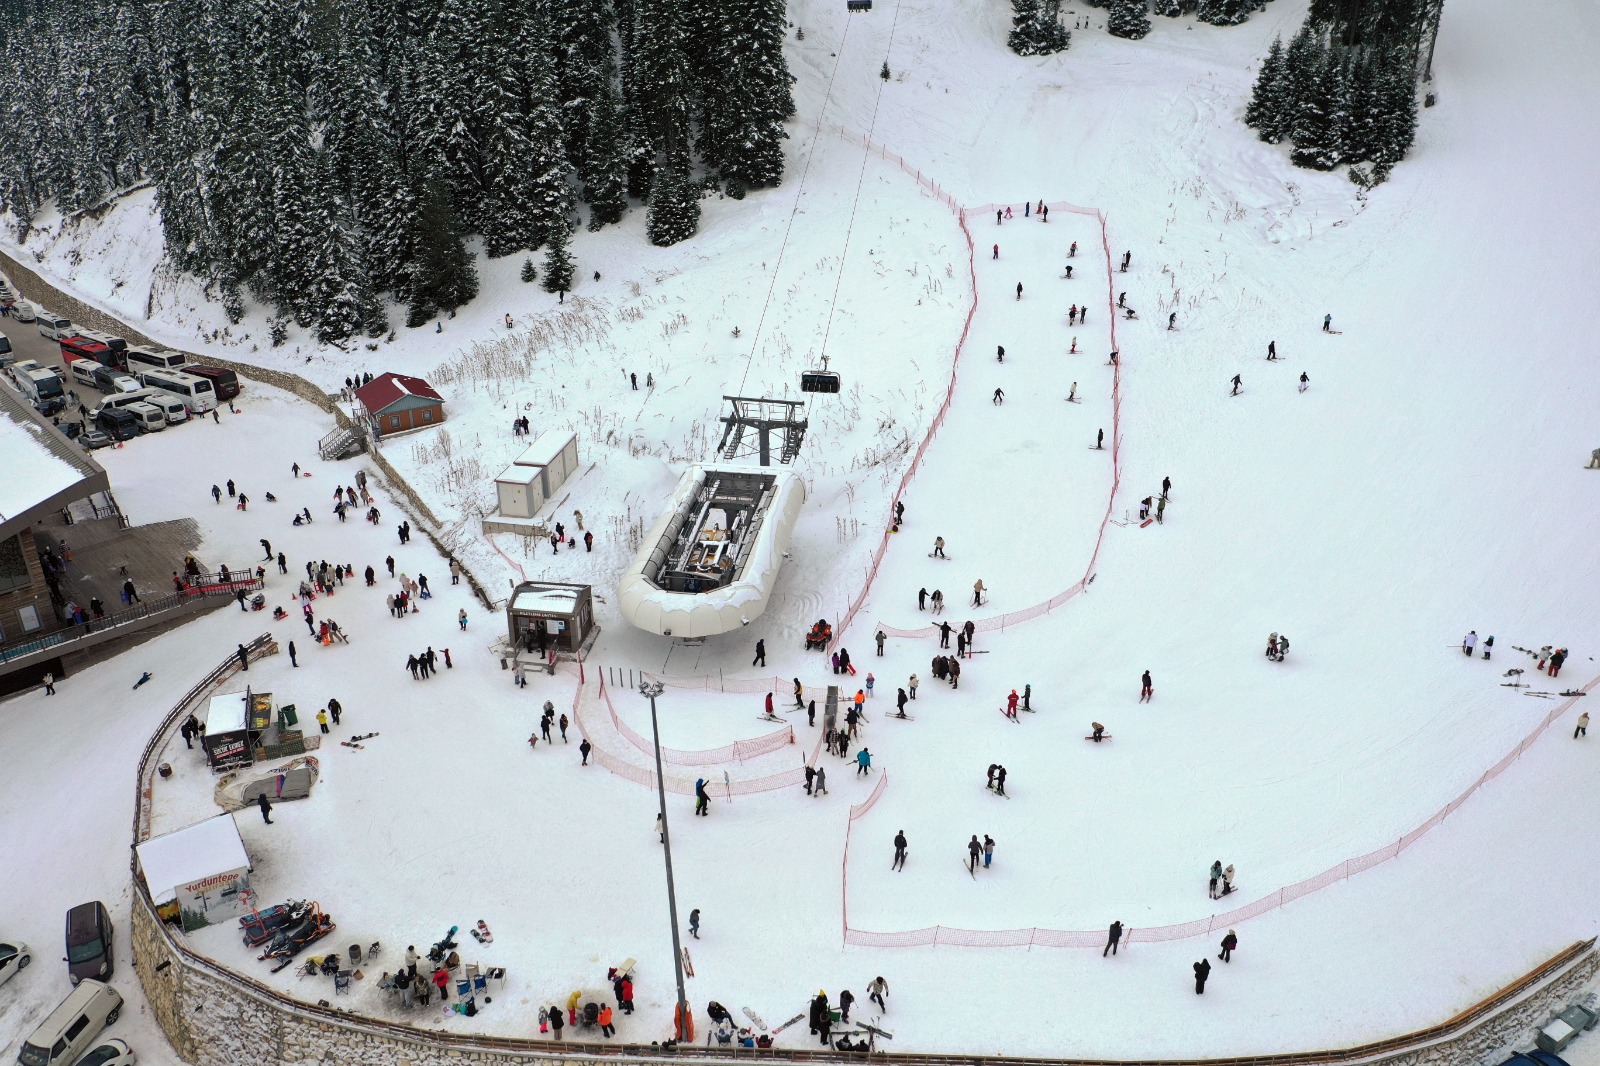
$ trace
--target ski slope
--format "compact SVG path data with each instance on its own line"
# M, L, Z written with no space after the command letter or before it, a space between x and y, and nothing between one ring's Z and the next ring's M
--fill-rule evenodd
M687 649L629 630L599 601L603 633L588 667L710 677L713 692L672 688L659 700L664 744L705 749L764 734L761 676L784 708L792 676L813 687L836 680L799 643L811 620L841 617L862 588L901 474L956 375L952 407L905 494L907 513L842 644L877 683L863 740L889 784L844 845L847 811L879 782L824 754L830 792L719 797L707 820L670 800L679 906L704 914L690 994L786 1019L811 995L888 978L894 1050L1102 1056L1235 1054L1354 1044L1437 1022L1596 930L1595 843L1600 753L1560 719L1516 763L1397 859L1238 926L1240 950L1196 998L1188 968L1215 940L1140 943L1137 930L1203 918L1396 840L1481 777L1551 706L1499 683L1546 642L1573 650L1559 687L1595 681L1600 473L1586 471L1600 395L1586 347L1593 252L1597 15L1563 0L1535 31L1479 0L1447 9L1434 62L1441 104L1425 112L1414 154L1366 199L1342 175L1301 172L1238 123L1258 55L1304 13L1284 0L1232 30L1161 19L1140 43L1081 30L1064 56L1021 61L1004 50L1004 5L960 19L936 4L906 0L851 18L836 4L796 2L790 56L800 108L785 185L741 202L711 201L697 240L662 251L642 243L642 217L576 244L584 303L559 307L514 280L519 260L485 265L485 296L437 335L412 333L378 355L217 348L337 384L352 370L467 368L449 389L451 448L422 435L387 445L490 589L521 574L593 582L602 601L687 460L704 457L721 393L779 391L827 353L847 392L811 402L806 508L772 608L751 630ZM535 1008L592 988L617 957L640 958L639 1014L619 1021L620 1040L660 1039L673 996L651 791L577 759L575 746L525 744L545 698L568 711L578 687L567 673L517 693L485 648L503 624L444 583L445 565L420 537L395 558L440 593L404 622L384 617L382 589L341 591L329 608L355 643L261 663L251 677L302 708L339 696L349 733L382 732L361 751L330 746L313 799L239 818L263 895L314 896L339 920L336 942L424 943L485 917L497 942L463 956L511 968L506 1002L477 1017L428 1022L527 1036ZM0 785L0 824L33 879L0 881L0 932L32 943L38 965L0 992L1 1055L67 990L50 952L64 908L97 894L127 929L126 851L132 767L149 729L192 681L268 620L226 609L42 692L6 701L0 731L13 768ZM323 464L286 494L289 463L307 463L327 419L293 399L252 386L238 419L166 432L105 456L120 500L142 521L195 514L208 560L253 559L261 535L290 555L380 566L401 513L385 494L380 528L325 514L331 482L354 468ZM486 543L474 530L486 483L520 446L505 429L517 408L584 433L571 503L599 533L594 554ZM43 268L107 307L142 315L156 260L131 203L107 215L117 228L33 239ZM876 658L871 634L926 626L915 591L942 587L952 625L1025 609L1075 584L1094 556L1094 584L1050 615L982 634L956 692L930 678L935 638L897 635ZM844 947L844 913L859 930L1135 929L1126 950ZM227 477L313 508L315 526L210 506L208 486ZM1094 431L1111 433L1108 296L1125 290L1140 320L1120 323L1119 491ZM1052 209L1049 224L1019 217L1024 199L1099 208L1131 270L1108 276L1091 219ZM205 774L176 760L181 775L157 809L165 828L209 813ZM152 330L192 346L220 312L172 298ZM793 768L818 737L794 712L795 747L724 768L749 780ZM1094 555L1106 508L1119 523L1169 475L1173 494L1162 525L1112 524ZM969 211L975 262L954 212L860 139L898 154ZM520 363L466 347L505 341L504 310L544 340ZM452 647L455 669L413 683L402 662L427 645ZM957 867L968 835L996 837L996 866L973 879ZM1238 864L1242 895L1213 904L1203 885L1212 859ZM618 715L647 735L649 710L622 677L611 689ZM165 1062L142 1009L119 1024L146 1062ZM195 942L257 977L264 968L215 929ZM910 673L922 677L913 723L884 720ZM1038 712L1009 725L997 708L1027 682ZM1491 663L1456 650L1467 629L1498 638ZM981 790L988 763L1007 765L1009 801ZM1261 656L1270 631L1293 638L1287 663ZM905 873L888 871L898 829L911 840ZM320 999L326 987L278 975L290 994ZM1069 241L1080 242L1075 281L1059 278ZM369 986L348 1002L393 1018ZM634 394L625 375L649 368L660 384ZM1092 306L1088 328L1065 323L1072 302ZM1109 746L1082 741L1094 719L1110 727ZM1018 216L996 227L987 203L1010 203ZM756 637L767 638L768 669L749 665ZM596 740L642 766L612 730ZM124 952L117 984L139 1004ZM1047 996L1068 1011L1022 1011ZM1156 698L1135 701L1145 668ZM938 534L951 560L926 558Z

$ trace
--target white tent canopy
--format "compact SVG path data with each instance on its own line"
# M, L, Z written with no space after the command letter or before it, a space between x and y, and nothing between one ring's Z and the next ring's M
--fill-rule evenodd
M153 899L159 904L174 899L179 886L189 885L220 874L249 869L251 864L232 814L223 814L139 844L136 849L140 867Z

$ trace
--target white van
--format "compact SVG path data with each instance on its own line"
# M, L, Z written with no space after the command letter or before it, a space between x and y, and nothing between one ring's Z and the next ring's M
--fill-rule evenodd
M135 418L139 419L141 432L149 433L164 430L167 425L167 418L164 410L148 397L138 402L128 405L125 409L133 413Z
M187 422L190 418L190 411L186 403L176 397L160 392L155 392L144 401L162 410L167 424L175 425Z
M92 1047L102 1031L118 1019L123 1000L119 993L102 981L85 978L21 1045L17 1060L20 1066L70 1066Z
M130 392L120 392L109 395L90 411L90 420L95 419L101 411L126 407L132 404L146 401L154 394L154 390L143 388Z
M75 331L71 321L41 308L37 315L37 325L39 333L44 337L59 341L65 337L74 335Z
M130 367L144 386L173 396L181 400L197 413L203 414L217 407L217 396L210 379L177 370L142 368L130 358Z
M36 309L30 302L18 299L11 309L11 317L20 322L30 322L36 320Z

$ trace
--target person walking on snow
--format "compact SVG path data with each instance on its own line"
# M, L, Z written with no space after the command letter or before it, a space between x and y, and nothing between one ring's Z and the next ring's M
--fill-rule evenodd
M886 1013L886 1005L885 998L890 992L886 981L883 977L879 976L867 985L869 1000L877 1003L881 1011Z
M978 840L977 836L973 835L969 841L967 848L969 855L969 873L974 873L983 850L983 846Z
M1589 712L1583 712L1578 718L1573 736L1573 740L1587 735L1587 729L1589 722Z
M1195 994L1203 994L1206 981L1209 976L1211 968L1209 960L1202 959L1193 964L1193 970L1195 977Z
M1232 390L1230 395L1237 395L1239 392L1242 384L1241 379L1241 375L1237 374L1232 378Z
M985 835L983 845L983 864L986 869L990 867L992 860L995 847L995 841L987 835Z
M258 806L262 815L263 819L266 824L272 824L272 820L270 817L272 806L265 792L258 794Z
M1267 359L1274 362L1277 358L1276 353L1275 340L1269 341Z
M875 634L875 639L878 657L883 657L884 646L886 641L886 633L881 629Z
M1462 645L1462 649L1465 655L1469 658L1473 656L1478 640L1475 630L1472 630L1464 639Z
M1149 702L1153 697L1153 688L1151 675L1149 671L1145 670L1142 675L1141 680L1141 693L1139 702Z
M691 910L689 917L689 931L691 936L696 939L699 939L698 932L700 924L700 910L696 908Z
M1004 400L1003 388L996 388L992 398L992 403L995 405L1002 405Z
M913 673L908 680L908 693L911 700L915 700L918 686L920 682L917 674Z
M1305 391L1309 388L1309 378L1307 373L1303 371L1299 378L1298 391L1303 393Z
M1220 945L1221 949L1218 958L1226 963L1231 961L1231 955L1237 946L1238 939L1234 930L1230 929L1222 940Z
M827 793L825 768L817 765L813 796L820 796Z
M998 260L998 256L999 250L998 245L996 242L993 246L992 255L992 259Z
M765 648L764 639L757 639L755 647L755 657L751 666L765 666Z
M1019 281L1016 287L1016 298L1019 302L1022 297L1023 291L1023 284Z
M1123 932L1123 923L1118 920L1111 923L1108 932L1108 940L1105 948L1102 953L1102 958L1109 954L1116 954Z

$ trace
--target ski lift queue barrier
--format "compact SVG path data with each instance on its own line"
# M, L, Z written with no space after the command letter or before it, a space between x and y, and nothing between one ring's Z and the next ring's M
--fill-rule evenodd
M1178 924L1124 930L1123 947L1140 942L1150 943L1185 939L1227 929L1395 858L1454 813L1482 787L1499 776L1539 739L1546 729L1573 708L1582 696L1570 696L1555 707L1509 752L1430 817L1397 840L1358 857L1348 859L1321 872L1227 912ZM844 942L849 945L885 948L934 946L1095 948L1103 946L1106 934L1102 929L1073 931L1042 928L979 930L940 926L898 931L876 931L853 928L848 923L848 897L841 906L844 913ZM846 836L845 861L847 878L849 838L853 824L876 804L887 781L884 777L864 804L851 810ZM1577 691L1586 694L1600 685L1599 675Z

